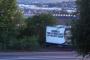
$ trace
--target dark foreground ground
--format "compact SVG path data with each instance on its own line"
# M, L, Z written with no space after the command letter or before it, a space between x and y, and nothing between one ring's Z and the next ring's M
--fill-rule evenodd
M38 51L43 52L56 52L59 51L57 52L62 51L73 51L75 49L66 47L53 46L49 46L49 47L38 49Z
M55 52L68 51L74 51L74 49L73 48L63 47L58 46L54 45L46 47L44 47L32 50L28 49L30 50L7 50L3 52ZM1 50L0 52L2 52Z

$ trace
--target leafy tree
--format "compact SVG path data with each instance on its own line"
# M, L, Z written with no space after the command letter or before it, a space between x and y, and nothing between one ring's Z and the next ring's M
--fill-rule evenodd
M45 34L46 26L50 25L54 25L55 23L55 18L50 14L39 14L41 15L36 15L31 18L30 17L26 20L28 21L27 24L29 30L27 30L31 32L31 35L38 35L39 36L39 40L41 41L39 41L42 46L44 45L45 38Z
M80 19L76 21L75 22L72 26L72 31L71 29L72 33L72 42L73 46L79 54L83 55L83 57L84 57L89 54L90 50L90 0L77 0L78 9L80 12Z
M17 12L19 12L17 8L16 1L17 0L0 0L0 43L1 45L0 46L2 46L1 49L7 50L5 49L13 48L14 43L16 42L17 30L16 31L17 24L19 24L20 26L19 22L20 23L19 21L23 19L19 19L21 15ZM17 22L18 22L18 23L17 23Z

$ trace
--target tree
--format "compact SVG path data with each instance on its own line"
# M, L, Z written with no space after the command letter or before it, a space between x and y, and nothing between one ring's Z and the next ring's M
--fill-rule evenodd
M16 0L0 0L0 43L1 45L0 46L2 46L1 49L7 50L5 49L13 48L13 47L16 42L17 30L16 31L17 24L21 25L19 24L20 22L19 23L20 19L19 19L21 15L19 14L18 13L17 5L16 4ZM17 22L18 20L18 24ZM17 14L17 15L16 16L16 14Z
M78 9L80 12L80 18L79 16L80 19L76 21L75 22L72 26L72 30L71 28L72 34L72 44L73 46L79 54L80 54L84 57L89 54L90 50L90 0L77 0L77 3Z
M26 20L28 21L27 24L29 30L27 31L31 31L31 35L38 35L39 37L40 42L39 40L40 44L40 45L44 46L42 45L44 45L45 37L46 26L50 25L48 26L53 25L55 24L55 20L57 20L50 14L39 14L41 15L36 15L31 18L30 17Z

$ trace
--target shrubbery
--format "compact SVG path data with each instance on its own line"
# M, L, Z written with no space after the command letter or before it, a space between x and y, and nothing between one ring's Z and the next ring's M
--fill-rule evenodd
M38 41L38 37L36 36L23 36L23 38L20 38L18 44L19 42L18 46L19 44L19 48L21 48L23 50L35 50L39 48L40 46Z
M2 50L6 50L4 51L9 50L31 50L29 51L34 50L35 50L39 48L40 48L39 41L38 42L38 37L36 36L23 36L23 38L15 39L14 37L13 39L8 41L8 43L3 42L5 43L1 42L0 43L0 49Z
M55 20L52 15L48 14L44 14L36 15L31 18L32 17L26 18L22 18L24 17L20 10L19 9L16 3L16 0L0 0L0 50L7 50L5 51L10 50L30 50L28 49L33 50L35 50L39 48L39 47L44 45L45 37L45 30L47 29L45 29L47 25L51 25L56 22L55 21Z
M5 51L10 50L21 50L34 49L38 47L39 45L37 41L38 41L38 37L35 35L36 36L23 34L22 33L23 30L24 32L25 33L30 33L28 31L24 31L26 29L26 25L27 25L25 22L26 19L22 17L24 17L20 10L19 9L17 5L16 0L0 0L0 50L4 51L5 49Z

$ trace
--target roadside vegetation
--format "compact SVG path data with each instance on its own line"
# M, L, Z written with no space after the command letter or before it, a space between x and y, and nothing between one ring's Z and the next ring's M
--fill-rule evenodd
M71 29L72 33L72 44L75 49L79 54L83 56L83 59L81 60L84 60L84 57L88 56L86 55L90 56L90 0L77 0L78 9L76 10L78 10L80 15L80 19L76 21L72 24L72 31Z
M48 14L44 14L36 15L32 17L24 18L23 14L22 14L20 9L18 7L16 3L16 0L0 0L0 49L1 51L14 50L35 50L39 48L44 47L45 35L45 28L47 25L51 25L55 24L55 19L52 15Z

